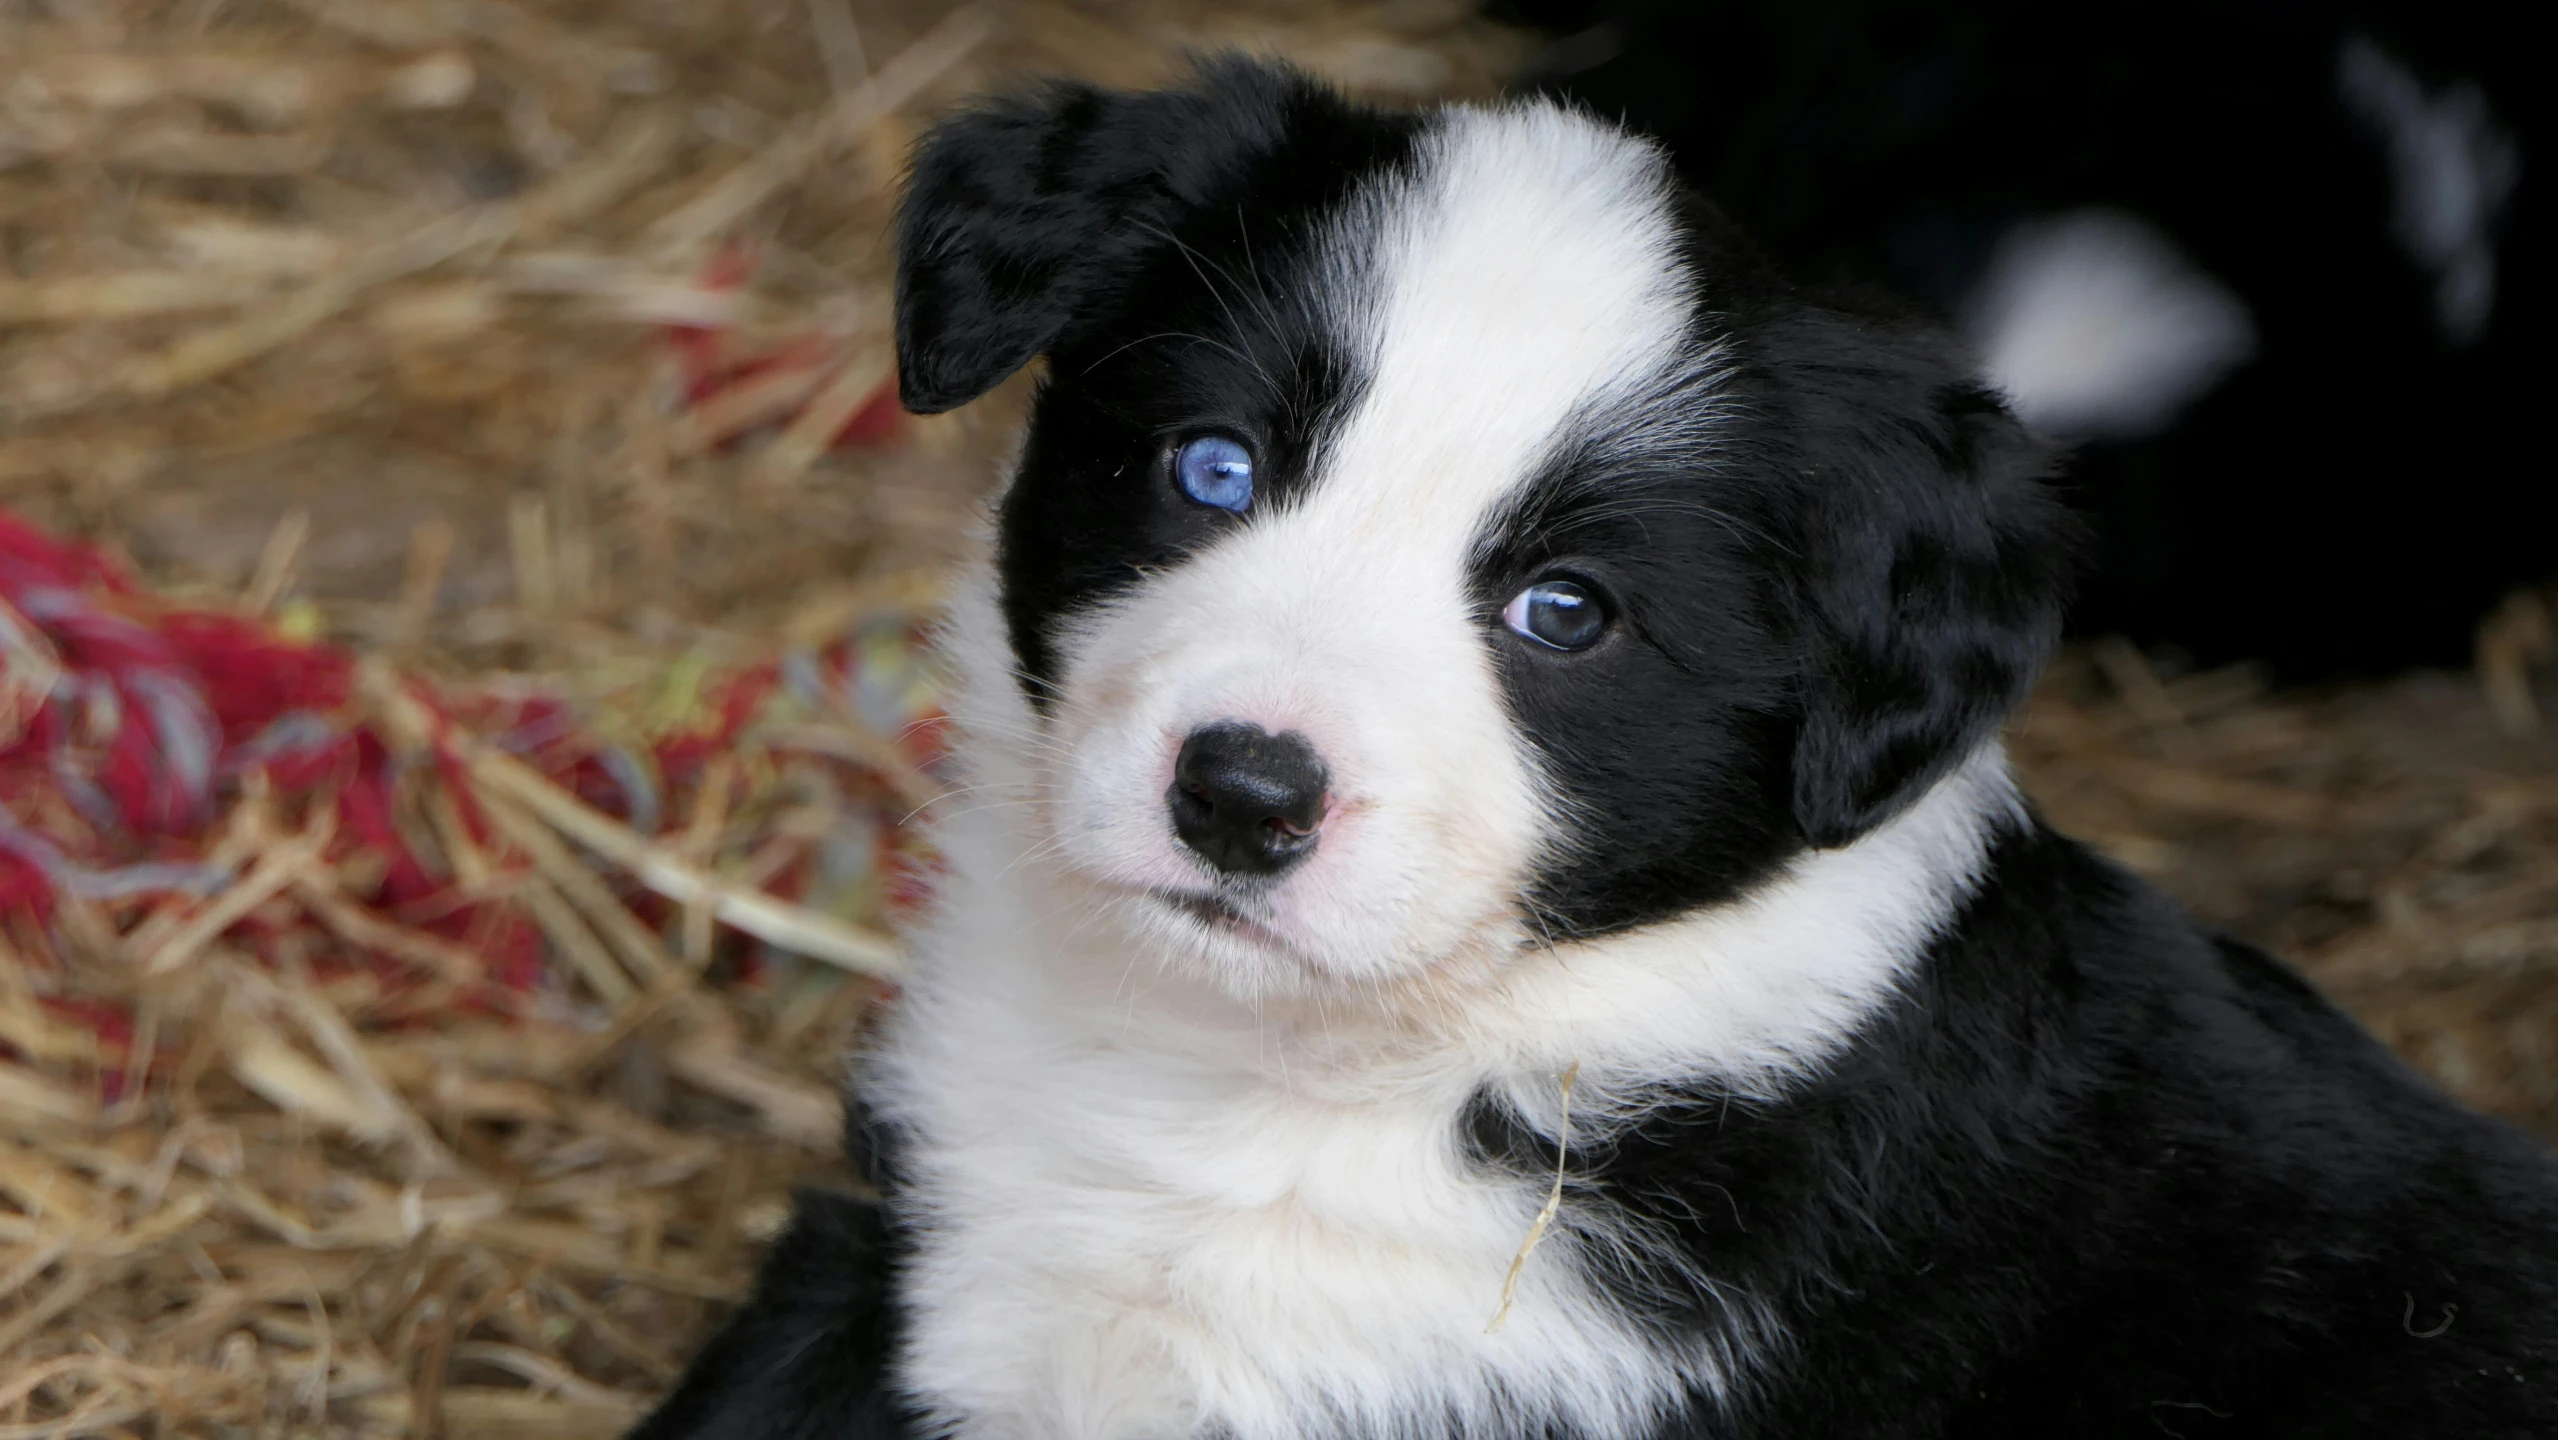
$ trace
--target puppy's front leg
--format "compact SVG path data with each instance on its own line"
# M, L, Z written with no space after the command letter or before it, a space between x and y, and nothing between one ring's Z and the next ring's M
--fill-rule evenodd
M752 1299L699 1354L677 1387L627 1440L902 1440L914 1432L900 1401L888 1388L887 1373L896 1331L886 1207L846 1195L804 1190L797 1198L792 1223L765 1263Z

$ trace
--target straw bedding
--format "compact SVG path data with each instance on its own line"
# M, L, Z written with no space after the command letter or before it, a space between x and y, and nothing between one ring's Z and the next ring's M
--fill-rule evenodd
M1459 0L1342 4L1016 3L958 10L900 0L0 0L0 788L0 1435L610 1435L633 1418L744 1284L795 1183L848 1184L830 1166L835 1064L895 981L894 920L931 868L901 823L935 786L929 687L914 628L1004 442L1007 400L922 423L888 404L884 229L896 164L920 116L1009 72L1050 69L1142 84L1194 45L1276 49L1380 97L1485 93L1526 51ZM2536 721L2548 609L2526 595L2489 622L2481 672L2323 696L2265 696L2240 672L2178 676L2119 646L2073 652L2016 730L2019 761L2050 811L2222 921L2284 947L2432 1073L2470 1098L2558 1135L2558 767Z

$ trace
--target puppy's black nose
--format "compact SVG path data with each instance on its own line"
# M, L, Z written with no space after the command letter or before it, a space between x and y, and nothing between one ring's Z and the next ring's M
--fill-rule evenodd
M1271 875L1287 867L1315 847L1328 777L1320 758L1305 738L1293 732L1273 736L1251 724L1222 722L1193 731L1180 750L1167 800L1178 836L1217 869L1239 875Z

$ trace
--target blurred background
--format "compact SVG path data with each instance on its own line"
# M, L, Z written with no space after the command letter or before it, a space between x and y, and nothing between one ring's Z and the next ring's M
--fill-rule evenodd
M2467 1099L2558 1138L2558 806L2549 467L2524 446L2524 337L2543 317L2540 111L2519 39L2483 8L2152 4L2133 10L1727 0L1388 0L1388 4L861 0L0 0L0 1435L614 1435L743 1290L794 1184L838 1185L834 1077L901 965L893 929L934 863L905 822L939 785L932 672L916 638L1020 408L1019 384L958 415L916 421L893 405L885 234L902 154L936 109L1023 72L1146 85L1217 45L1282 54L1382 104L1542 88L1642 125L1799 280L1902 293L1964 328L2028 416L2079 447L2069 483L2099 540L2075 639L2011 737L2031 790L2055 820L2307 970L2424 1070Z

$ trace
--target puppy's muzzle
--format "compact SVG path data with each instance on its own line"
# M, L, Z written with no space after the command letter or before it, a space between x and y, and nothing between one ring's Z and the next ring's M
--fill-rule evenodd
M1239 877L1263 877L1278 874L1314 850L1324 811L1329 772L1309 741L1293 731L1274 736L1250 724L1223 722L1199 728L1186 738L1177 757L1167 802L1175 830L1182 842L1220 872Z

